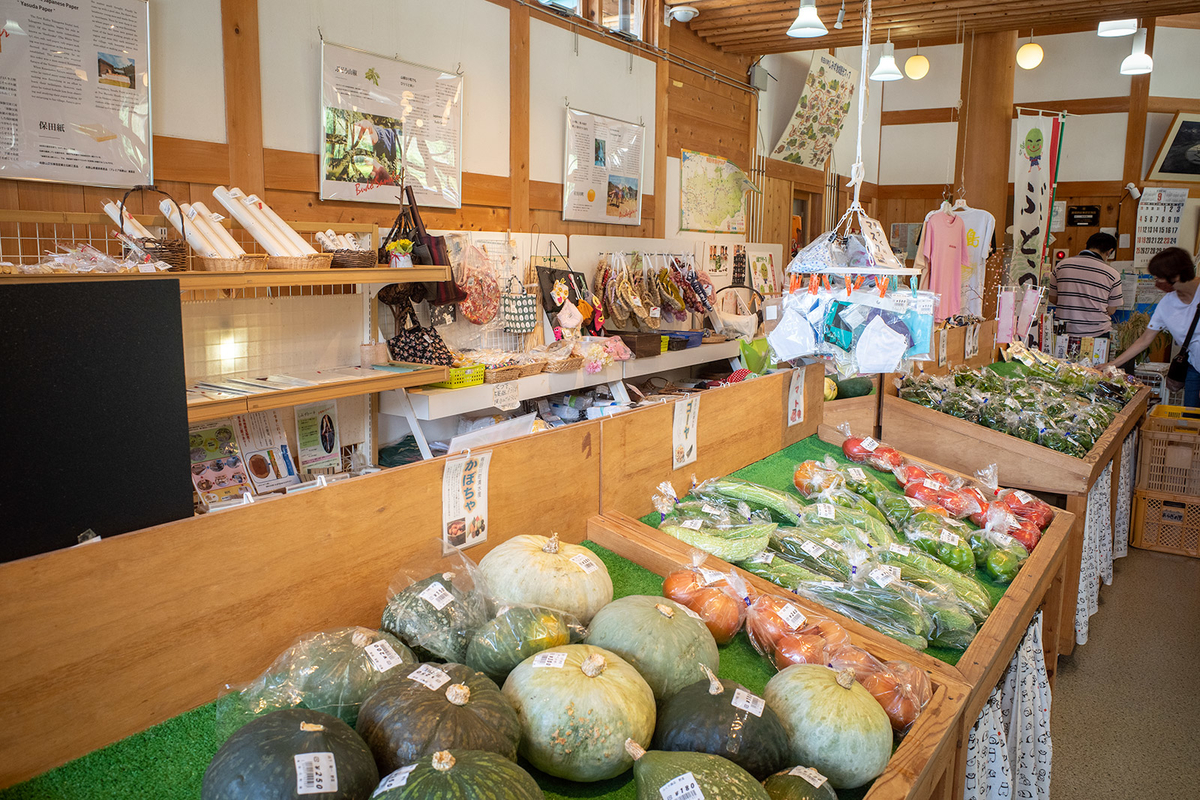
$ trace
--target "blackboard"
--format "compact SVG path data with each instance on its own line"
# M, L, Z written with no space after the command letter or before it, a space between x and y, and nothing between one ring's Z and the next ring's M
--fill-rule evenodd
M79 535L89 529L104 538L192 515L181 316L178 280L115 280L0 286L0 465L0 561L9 561L77 544Z

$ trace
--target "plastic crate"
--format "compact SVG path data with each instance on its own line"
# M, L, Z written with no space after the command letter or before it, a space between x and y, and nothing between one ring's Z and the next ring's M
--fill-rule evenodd
M450 367L449 372L449 378L445 381L429 384L431 387L457 389L469 387L484 383L485 373L485 367L482 363L466 367Z
M1169 364L1157 362L1147 362L1138 366L1133 375L1145 384L1152 392L1148 400L1148 407L1152 409L1159 404L1168 404L1182 400L1182 391L1171 392L1167 389L1165 377Z
M1132 547L1193 557L1200 557L1200 499L1191 501L1185 499L1139 489L1135 494Z
M673 340L682 340L684 343L684 348L692 348L701 346L703 335L703 331L673 331L665 334ZM673 347L669 345L669 349L676 349L677 346Z
M1174 405L1156 405L1147 417L1142 429L1164 432L1200 434L1200 409Z
M1143 429L1139 445L1138 488L1158 492L1195 498L1200 502L1200 434L1187 432L1177 433Z

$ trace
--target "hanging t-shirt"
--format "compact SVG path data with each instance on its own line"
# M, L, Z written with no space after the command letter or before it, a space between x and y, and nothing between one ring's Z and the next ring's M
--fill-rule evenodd
M926 288L940 295L940 301L935 313L936 320L940 321L961 313L961 284L962 270L968 259L967 226L958 216L939 212L932 215L924 226L922 251L929 264L929 269L924 279L922 288Z
M1177 345L1181 346L1192 323L1192 319L1200 302L1200 290L1193 298L1190 304L1185 305L1176 292L1172 291L1161 298L1156 307L1147 326L1151 330L1168 330ZM1189 363L1195 368L1200 369L1200 324L1198 324L1189 344L1188 353Z
M984 209L966 208L954 212L966 225L966 238L968 250L968 257L963 269L961 284L961 308L965 312L981 315L983 293L985 286L986 263L993 246L995 217Z

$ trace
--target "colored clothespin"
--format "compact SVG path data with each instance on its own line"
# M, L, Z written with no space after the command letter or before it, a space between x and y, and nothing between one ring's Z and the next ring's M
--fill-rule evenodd
M810 294L816 295L820 285L820 276L814 274L810 277L808 290Z
M852 288L851 279L849 275L843 276L847 297L851 296Z
M832 291L831 285L829 279L827 275L822 275L821 280L822 284L826 291Z
M861 288L865 281L865 276L859 275L855 281L853 287L855 291Z

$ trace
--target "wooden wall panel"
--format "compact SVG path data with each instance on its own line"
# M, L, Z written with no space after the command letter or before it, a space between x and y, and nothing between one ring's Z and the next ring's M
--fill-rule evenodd
M793 185L790 181L764 176L763 197L763 211L762 242L783 245L785 254L790 253L791 219Z

